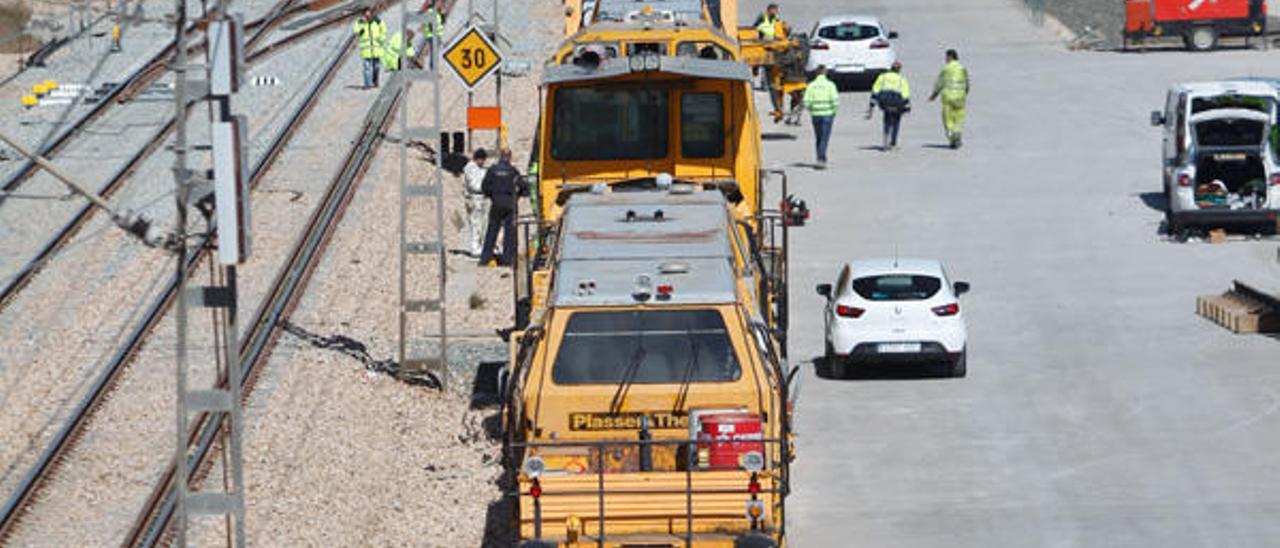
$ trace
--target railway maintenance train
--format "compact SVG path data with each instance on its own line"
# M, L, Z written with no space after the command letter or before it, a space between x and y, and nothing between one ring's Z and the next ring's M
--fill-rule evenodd
M741 62L739 44L721 29L708 6L697 0L601 0L589 25L568 38L545 69L538 143L537 219L532 227L525 273L528 322L512 336L512 357L501 379L506 461L517 543L528 546L785 546L785 502L793 453L790 427L794 370L786 364L786 232L804 218L795 202L766 196L765 179L778 179L761 169L759 122L752 97L750 67Z

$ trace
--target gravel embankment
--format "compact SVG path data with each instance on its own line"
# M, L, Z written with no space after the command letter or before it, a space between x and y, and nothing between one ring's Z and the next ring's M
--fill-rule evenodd
M250 544L467 546L498 545L507 518L495 480L501 473L495 427L499 410L487 404L475 372L491 373L506 360L507 346L496 338L452 342L450 360L453 379L447 393L399 383L387 377L366 372L361 362L331 350L316 349L292 335L283 336L250 403L245 455ZM394 358L396 346L398 159L395 143L384 143L291 322L320 336L340 335L366 347L373 359ZM506 269L478 268L471 259L449 255L449 310L451 331L488 332L511 325L510 278ZM519 17L522 30L513 49L538 59L545 58L558 39L558 10L553 3L528 1L505 6L504 21ZM518 166L525 165L537 114L536 73L525 78L505 80L503 105ZM461 181L446 175L446 242L452 250L460 247L460 231L450 219L462 210ZM466 96L451 77L444 88L446 126L461 127ZM411 101L411 124L431 124L430 86L417 86ZM411 152L409 176L421 180L431 173ZM493 137L478 131L475 141L488 147ZM472 310L469 297L474 292L485 304ZM210 525L203 533L211 540L221 529ZM414 281L429 289L430 274ZM484 104L491 95L477 93L477 104Z
M141 290L153 291L170 275L172 262L161 253L141 248L98 220L50 265L5 313L14 315L0 330L28 334L16 357L3 368L6 406L0 419L8 446L27 452L5 457L10 464L6 485L26 470L33 452L42 448L81 394L90 376L95 376L109 354L120 344L120 335L135 322L120 305L151 301ZM33 510L13 539L18 545L79 545L118 541L164 467L173 443L173 334L168 319L158 329ZM331 152L349 147L350 127L357 127L374 95L348 86L359 78L358 60L347 59L337 79L254 197L255 255L241 270L242 319L254 310L276 272L282 252L295 242L298 232L342 157ZM292 107L300 97L296 94L316 73L346 34L341 27L287 53L273 57L265 67L289 82L271 90L248 90L242 98L256 102L236 108L239 113L261 108L261 116L250 116L255 159L281 120L264 113ZM212 357L207 313L192 313L191 359L196 371L195 387L210 384ZM171 185L171 156L161 154L136 176L151 185ZM131 188L117 199L141 204L147 193L144 186ZM158 215L173 206L162 200L155 207ZM85 525L72 529L62 527L69 519ZM194 279L208 280L204 271ZM50 296L64 295L63 302Z
M1090 28L1104 36L1110 45L1119 46L1124 22L1124 2L1120 0L1044 0L1045 12L1056 18L1073 32L1077 34L1083 33L1086 28Z

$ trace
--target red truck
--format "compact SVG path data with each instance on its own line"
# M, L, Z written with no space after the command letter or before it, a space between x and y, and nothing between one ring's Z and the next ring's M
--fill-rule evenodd
M1124 37L1126 49L1131 42L1140 43L1150 37L1182 37L1187 49L1201 51L1212 50L1217 46L1219 37L1229 36L1242 37L1263 36L1266 30L1266 0L1126 0L1126 17Z

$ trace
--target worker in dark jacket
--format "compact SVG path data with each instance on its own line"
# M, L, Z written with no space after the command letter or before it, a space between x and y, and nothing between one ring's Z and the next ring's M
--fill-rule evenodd
M527 194L521 175L511 164L511 150L503 148L499 154L499 160L487 170L482 183L482 193L490 199L488 222L479 265L489 265L493 259L493 251L499 230L503 231L503 242L502 255L496 263L501 266L510 266L515 259L516 251L516 213L518 197Z

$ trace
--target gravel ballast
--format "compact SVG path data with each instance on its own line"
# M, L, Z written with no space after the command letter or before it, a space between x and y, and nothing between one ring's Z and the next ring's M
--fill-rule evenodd
M250 403L245 450L249 544L294 545L501 546L508 515L496 482L501 472L496 426L498 411L484 394L475 394L477 370L489 374L506 360L507 345L496 337L456 340L450 344L451 384L446 392L401 383L385 375L369 373L362 362L330 349L318 349L290 334L284 334ZM396 358L398 155L393 141L382 145L291 322L321 337L339 336L366 349L373 360ZM451 332L491 333L512 324L509 269L478 267L473 259L449 254L448 308ZM504 20L521 22L516 48L539 60L546 57L559 39L559 9L552 3L529 1L504 4ZM504 81L503 105L517 167L525 164L538 113L536 85L539 74ZM451 250L461 246L460 231L449 219L462 209L461 179L445 175L446 243ZM446 127L461 127L466 97L452 77L445 79L443 102ZM410 99L411 125L431 125L430 85L417 85ZM409 177L422 181L432 173L415 152L409 154ZM207 524L201 538L211 541L223 532L219 525ZM412 281L429 290L433 275L426 273ZM476 142L488 148L493 135L477 131ZM474 293L486 303L474 310L468 297ZM476 105L492 100L488 90L479 91ZM414 226L432 228L419 220Z

